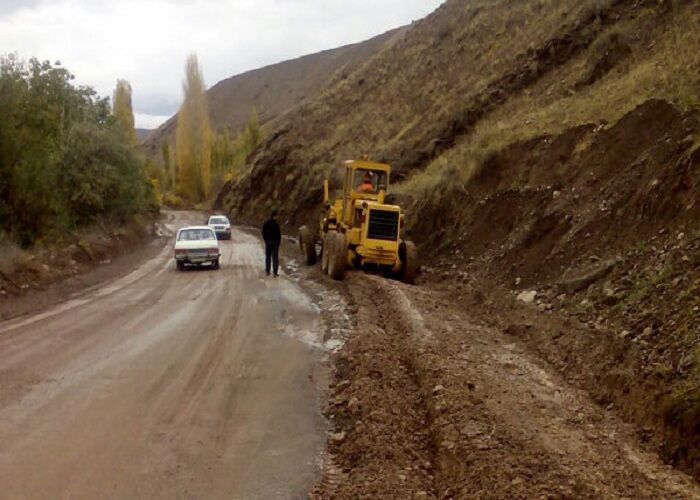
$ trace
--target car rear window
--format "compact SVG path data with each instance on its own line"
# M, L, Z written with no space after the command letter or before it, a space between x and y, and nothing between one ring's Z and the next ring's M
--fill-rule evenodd
M213 217L211 218L210 219L209 224L221 225L225 225L228 224L228 220L226 218L222 217Z
M178 241L187 241L210 240L216 240L216 235L212 230L208 229L187 229L181 231L178 237Z

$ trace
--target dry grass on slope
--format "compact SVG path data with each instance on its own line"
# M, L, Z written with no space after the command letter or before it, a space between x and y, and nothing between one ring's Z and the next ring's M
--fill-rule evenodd
M515 97L476 125L472 133L462 138L456 146L437 158L423 171L419 172L398 188L399 192L421 198L437 196L450 184L466 185L490 155L511 144L546 135L557 135L568 129L581 125L595 123L613 123L645 101L654 98L666 99L684 109L700 108L700 29L700 7L690 1L685 7L674 12L660 26L656 22L657 12L646 10L637 18L614 26L602 34L590 49L543 79L530 89ZM622 61L606 75L591 86L576 89L576 84L588 73L604 51L606 42L613 38L621 38L632 50L630 57Z
M301 118L288 123L294 134L305 146L303 157L310 163L331 163L366 152L376 155L378 149L389 149L398 144L411 141L452 109L467 101L491 81L508 72L528 47L538 47L554 36L563 26L571 23L595 7L598 2L591 0L580 2L553 0L518 2L485 0L469 3L449 1L429 17L417 23L406 34L359 69L326 90L320 97L300 110Z
M295 225L304 221L317 206L322 173L343 160L364 154L391 162L399 179L413 168L423 168L430 159L414 162L414 154L445 132L461 110L488 95L489 85L513 76L519 91L549 72L549 65L560 65L588 44L601 25L609 22L607 2L595 0L529 0L523 3L500 0L463 1L449 0L430 16L418 22L355 71L340 76L316 98L275 122L276 129L253 158L247 174L222 190L218 203L240 218L256 219L260 210L273 205L290 214L289 225ZM517 77L541 56L547 60L547 68L528 73L533 77L522 83ZM284 193L278 193L268 181L274 178L288 179ZM571 37L571 31L585 33L583 42ZM627 4L630 0L613 0L615 4ZM560 49L549 57L549 48Z

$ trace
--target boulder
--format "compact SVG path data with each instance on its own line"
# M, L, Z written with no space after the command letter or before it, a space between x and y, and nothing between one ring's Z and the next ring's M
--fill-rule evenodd
M524 303L529 304L530 304L534 303L537 297L538 293L537 291L524 291L517 295L517 300Z
M564 279L558 283L559 290L564 293L573 294L584 290L588 288L594 283L606 277L613 269L618 262L615 258L610 260L603 261L595 265L576 272L564 277Z

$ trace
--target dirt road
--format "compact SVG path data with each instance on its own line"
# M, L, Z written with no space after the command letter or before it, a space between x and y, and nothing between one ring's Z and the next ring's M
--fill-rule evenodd
M475 322L473 305L429 286L411 287L374 276L351 272L345 284L332 284L315 269L295 269L293 261L279 280L261 277L262 248L255 237L236 230L232 243L224 242L222 270L176 272L169 247L117 281L91 289L53 309L0 324L0 498L220 498L247 499L304 498L314 488L313 498L700 498L697 482L664 464L610 409L601 408L532 352L517 336ZM199 215L170 213L169 229L200 219ZM330 383L324 368L328 347L336 348ZM326 426L319 410L321 398L332 429L325 451Z
M319 456L326 431L317 403L322 351L312 343L322 326L315 305L291 278L262 279L260 267L263 250L255 237L236 231L231 242L223 242L222 270L176 272L169 245L157 256L117 281L91 291L46 312L0 324L0 497L5 498L304 498L316 480ZM169 229L201 219L197 214L170 214Z

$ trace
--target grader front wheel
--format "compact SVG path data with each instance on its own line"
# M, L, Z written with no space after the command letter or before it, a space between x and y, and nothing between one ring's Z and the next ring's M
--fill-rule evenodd
M305 226L304 226L299 229L299 243L302 254L307 265L314 265L317 259L316 252L315 244L315 240L312 235L310 230Z
M347 258L347 242L345 236L340 233L332 232L327 235L328 249L328 273L331 278L338 281L343 280L345 273Z
M418 270L418 263L417 261L418 257L417 250L414 243L410 241L404 241L399 248L399 254L402 265L400 275L401 280L409 284L415 284L416 277Z

